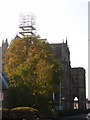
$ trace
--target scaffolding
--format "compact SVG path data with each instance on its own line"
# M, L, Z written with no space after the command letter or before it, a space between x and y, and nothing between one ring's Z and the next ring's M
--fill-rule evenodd
M24 14L20 15L19 29L19 34L21 34L23 36L36 36L36 20L35 16L31 13L32 14L25 14L27 15Z

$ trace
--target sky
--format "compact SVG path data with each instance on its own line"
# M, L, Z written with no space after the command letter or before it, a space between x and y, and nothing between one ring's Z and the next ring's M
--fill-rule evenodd
M36 26L37 32L40 36L42 38L46 38L49 43L59 43L63 42L63 38L65 42L67 37L68 44L70 52L70 56L71 64L72 67L84 67L86 70L86 78L87 98L88 96L88 0L0 0L0 46L3 39L4 40L7 38L9 42L13 39L19 31L19 20L20 14L32 12L36 17Z

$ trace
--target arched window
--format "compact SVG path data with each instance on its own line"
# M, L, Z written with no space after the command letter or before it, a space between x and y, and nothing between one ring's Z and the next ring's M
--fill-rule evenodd
M79 109L78 102L78 97L74 97L74 109Z

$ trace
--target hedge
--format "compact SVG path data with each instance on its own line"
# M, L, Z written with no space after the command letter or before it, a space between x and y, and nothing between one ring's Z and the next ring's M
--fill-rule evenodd
M5 119L16 119L14 118L18 119L22 118L35 120L38 116L39 118L38 111L39 110L29 107L19 107L11 109L6 109L2 108L2 120Z

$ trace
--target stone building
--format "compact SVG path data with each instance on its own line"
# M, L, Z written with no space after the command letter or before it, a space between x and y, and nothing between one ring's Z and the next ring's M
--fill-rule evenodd
M2 46L0 48L0 71L2 74L3 68L2 70L3 65L2 67L2 61L4 57L5 52L6 53L8 46L8 40L6 38L6 40L2 42Z
M8 78L2 74L0 72L0 83L2 83L2 88L1 86L2 90L0 93L0 103L2 107L5 107L6 102L6 98L5 100L7 94L8 84L7 79L8 81Z
M6 38L5 43L3 40L2 45L2 60L4 57L5 52L6 53L8 46L8 40Z
M8 87L7 80L7 76L4 76L3 74L3 70L2 66L3 68L2 61L4 57L5 52L6 52L8 47L8 43L7 38L5 42L3 40L2 45L0 48L0 106L4 106L5 104L5 100L6 94Z
M70 57L70 53L69 48L67 44L67 39L65 43L63 42L64 43L51 44L53 50L56 57L57 58L59 59L62 65L62 68L60 77L60 81L59 88L60 88L57 93L53 93L53 98L56 108L56 109L60 110L62 109L66 110L73 109L86 109L86 93L85 76L85 69L80 67L76 68L72 68L71 66ZM8 46L8 44L7 39L4 43L3 41L2 48L2 58L3 58ZM75 101L75 99L77 96L77 101ZM75 107L76 106L78 107Z
M86 109L90 109L90 100L86 99Z
M85 109L86 107L86 96L85 98L86 94L85 83L85 72L84 68L73 68L71 69L72 81L72 91L73 89L72 96L73 98L77 97L78 99L78 107L81 109Z
M77 103L78 108L76 109L86 109L86 93L85 76L85 69L80 67L76 68L71 68L70 56L70 52L67 44L67 39L65 44L63 41L63 43L55 44L51 44L53 50L55 55L59 60L60 58L61 65L62 63L62 67L60 79L60 89L57 94L56 92L53 96L56 106L56 109L66 109L66 110L70 109L74 109L75 100L76 96L78 100Z

